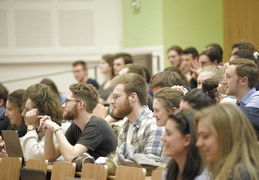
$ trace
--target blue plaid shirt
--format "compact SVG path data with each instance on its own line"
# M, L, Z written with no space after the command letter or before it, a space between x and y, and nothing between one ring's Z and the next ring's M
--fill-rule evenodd
M163 143L160 139L164 131L164 127L158 127L156 124L156 120L152 116L152 112L147 106L144 110L133 124L133 133L131 141L131 143L135 148L136 149L135 153L148 154L152 154L157 156L161 156L163 147ZM122 143L126 142L127 138L128 131L130 123L129 118L121 127L118 139L118 147L120 147Z

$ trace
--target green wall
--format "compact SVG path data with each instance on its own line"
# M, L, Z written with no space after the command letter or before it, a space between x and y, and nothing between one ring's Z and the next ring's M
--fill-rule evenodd
M160 45L163 43L163 39L162 22L163 24L162 15L162 0L140 0L141 5L141 9L135 9L131 8L130 4L130 0L122 0L123 10L123 20L124 46L125 48L138 47Z
M195 46L200 53L208 43L217 43L223 46L223 4L222 0L141 0L141 9L135 10L130 7L130 0L123 0L123 16L124 48L141 47L146 46L163 45L165 54L165 66L170 66L166 56L166 50L172 45L179 45L183 48L190 46Z

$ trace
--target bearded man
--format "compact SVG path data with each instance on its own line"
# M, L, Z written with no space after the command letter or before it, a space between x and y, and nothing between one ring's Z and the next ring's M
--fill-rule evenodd
M86 152L88 153L96 159L102 156L106 156L111 152L115 151L118 142L117 137L111 128L105 120L101 118L92 115L93 110L96 106L98 101L98 92L94 86L88 84L80 83L70 85L70 92L65 102L62 106L64 111L63 114L63 118L66 120L74 120L65 135L60 126L51 120L51 117L47 116L40 116L41 120L40 128L45 132L45 145L44 149L45 153L45 159L50 161L54 161L62 154L65 160L66 161L70 161ZM53 135L55 135L58 143L54 145L53 139Z
M127 73L116 76L112 81L111 86L114 90L111 100L111 104L113 107L113 114L117 117L126 117L127 119L121 128L118 139L118 146L117 151L121 149L121 145L128 143L134 149L134 153L141 154L151 154L157 156L161 156L162 150L162 141L159 140L163 132L163 128L156 126L156 120L152 116L152 111L148 108L147 104L148 100L148 86L143 77L139 76L138 74L132 73Z

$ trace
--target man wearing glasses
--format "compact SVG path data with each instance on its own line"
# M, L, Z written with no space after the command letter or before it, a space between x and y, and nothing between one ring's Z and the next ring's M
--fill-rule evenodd
M70 93L65 102L62 106L64 111L63 113L63 117L66 121L72 119L73 121L71 125L64 135L60 126L52 121L50 116L40 116L41 120L40 129L45 132L45 159L48 159L50 161L54 161L62 154L66 161L70 161L86 152L92 156L96 159L102 156L106 156L115 150L117 146L117 138L113 131L110 127L105 120L98 117L92 116L92 110L96 107L98 100L98 91L92 85L80 83L70 85ZM58 144L54 145L53 138L53 134L56 135L57 140Z

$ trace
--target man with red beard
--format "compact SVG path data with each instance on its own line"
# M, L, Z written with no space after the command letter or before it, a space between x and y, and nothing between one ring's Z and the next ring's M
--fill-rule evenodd
M159 140L163 132L163 128L156 126L156 120L152 116L152 111L148 108L147 104L148 100L148 86L144 79L137 74L133 73L127 73L119 75L112 80L111 87L114 89L112 98L111 103L113 107L113 112L116 117L126 117L127 119L121 128L118 139L118 150L117 148L118 155L122 145L123 146L126 142L128 145L123 147L131 147L125 150L123 155L125 159L131 159L127 155L126 151L131 149L135 152L132 154L151 154L157 156L161 156L162 150L162 141Z
M88 153L96 159L101 156L106 156L115 150L117 146L117 138L115 134L111 128L104 119L99 118L92 115L92 110L96 107L98 100L98 92L94 86L89 84L79 83L70 85L70 93L65 102L62 106L64 111L63 118L67 120L72 119L73 121L71 125L67 131L65 136L60 126L52 121L50 116L41 116L41 123L40 127L45 133L45 144L44 148L45 154L45 159L53 162L57 158L62 154L66 161L70 161L86 152ZM58 144L54 145L53 138L53 134L56 135L57 140Z

